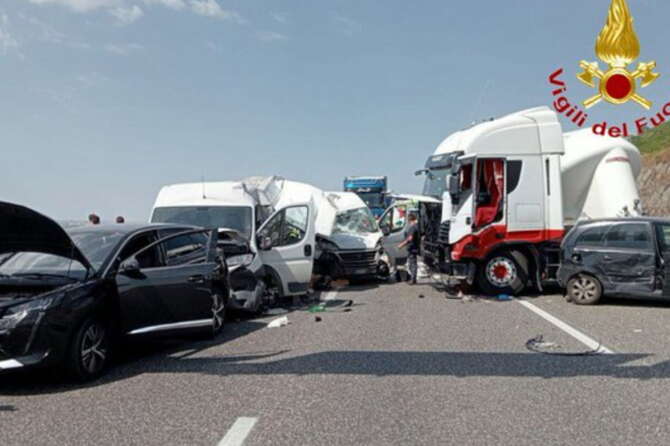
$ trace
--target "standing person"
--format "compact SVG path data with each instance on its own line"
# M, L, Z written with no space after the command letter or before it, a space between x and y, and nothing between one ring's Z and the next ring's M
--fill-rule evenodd
M97 214L93 213L91 213L88 217L89 224L96 225L100 224L100 218Z
M117 224L121 224L125 223L125 220L123 216L117 216L116 218L116 222Z
M405 240L398 245L398 249L401 249L408 245L408 257L407 261L410 275L411 275L411 284L417 284L417 279L418 269L417 264L421 238L416 214L410 212L408 219L409 224L405 232Z

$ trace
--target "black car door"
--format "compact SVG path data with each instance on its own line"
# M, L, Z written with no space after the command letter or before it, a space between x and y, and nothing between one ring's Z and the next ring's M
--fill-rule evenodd
M612 225L605 235L605 247L602 251L602 269L613 286L612 292L618 294L641 295L639 296L649 295L654 291L657 266L657 255L653 240L650 223L644 222L626 222Z
M134 235L125 245L119 254L111 273L116 284L120 317L120 327L123 333L134 333L138 331L170 323L170 317L162 308L159 290L161 283L160 278L156 273L163 263L158 247L154 244L157 239L156 231L151 230ZM137 270L125 270L124 266L128 260L134 258L137 262Z
M213 317L212 311L213 305L214 281L221 266L216 262L216 241L210 240L217 235L215 231L199 230L165 237L158 243L159 249L165 260L165 266L160 269L164 282L160 290L160 294L164 307L168 310L174 321L184 328L193 328L210 325Z

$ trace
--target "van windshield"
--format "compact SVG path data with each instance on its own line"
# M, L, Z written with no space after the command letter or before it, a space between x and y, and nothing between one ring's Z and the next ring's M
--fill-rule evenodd
M159 223L168 223L192 225L207 228L228 228L236 230L243 236L249 240L252 234L252 208L245 206L195 206L191 207L185 206L181 207L160 207L155 209L152 218L152 222Z
M379 230L377 223L369 208L365 207L341 212L337 214L333 228L333 233L350 233L354 234L365 233L373 233Z

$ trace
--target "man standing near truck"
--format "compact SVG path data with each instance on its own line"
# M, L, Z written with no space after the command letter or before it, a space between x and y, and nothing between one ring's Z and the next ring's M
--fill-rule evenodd
M411 212L408 216L408 226L405 232L405 240L398 245L398 249L403 249L406 245L408 248L408 256L407 261L409 272L411 276L411 284L413 285L417 283L417 279L418 269L417 264L421 238L419 228L417 222L417 215Z

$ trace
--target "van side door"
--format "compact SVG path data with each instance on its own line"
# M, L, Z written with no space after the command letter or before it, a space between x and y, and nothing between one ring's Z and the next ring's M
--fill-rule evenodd
M400 248L396 247L405 239L405 230L407 223L408 209L408 205L404 203L399 203L386 210L379 221L379 225L384 235L382 241L382 245L384 250L392 264L402 264L408 256L408 251L407 247Z
M303 294L307 292L313 269L315 240L315 224L316 216L314 203L310 202L300 204L292 204L277 211L267 219L257 232L257 243L259 255L264 265L275 271L281 280L283 295L287 296Z

